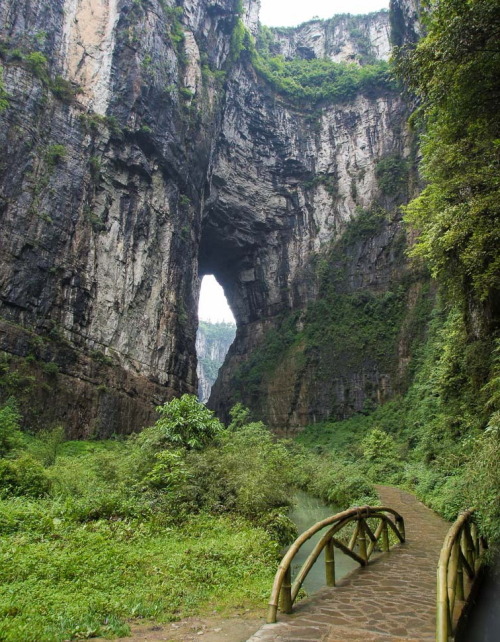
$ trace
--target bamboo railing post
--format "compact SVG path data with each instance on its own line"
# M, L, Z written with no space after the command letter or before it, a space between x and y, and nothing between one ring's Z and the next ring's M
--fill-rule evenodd
M292 586L291 577L291 566L288 566L285 572L283 583L281 589L281 612L288 614L292 613L292 595L291 590Z
M453 615L457 590L457 575L459 559L459 542L455 542L452 548L450 558L447 581L448 595L450 618L452 621Z
M389 537L387 524L384 519L383 523L382 532L382 549L385 553L389 551Z
M449 632L449 610L447 586L447 566L440 561L437 573L437 583L438 587L437 596L436 625L436 642L448 642Z
M349 542L348 547L349 549L354 550L355 545L358 537L360 528L360 524L358 520L356 523L355 530L354 530Z
M474 549L474 553L475 557L474 562L474 568L476 571L476 566L478 562L480 554L480 544L476 526L474 522L471 525L471 535L473 543Z
M368 547L368 557L370 558L377 545L378 543L379 545L381 535L383 528L385 522L383 518L380 518L380 521L374 534L374 540L371 541Z
M471 526L468 522L464 531L466 543L466 558L472 570L474 570L475 566L475 550L471 532Z
M359 544L359 554L362 559L366 562L368 558L367 553L367 549L366 534L364 526L364 520L360 517L359 524L360 528L359 529L359 534L358 538Z
M465 597L464 591L464 587L463 564L459 555L458 562L457 572L456 589L456 599L459 601L464 601Z
M325 560L326 582L327 586L332 587L336 586L335 569L335 557L333 539L330 539L326 545L325 550Z
M404 540L406 539L404 519L400 516L396 518L396 524Z

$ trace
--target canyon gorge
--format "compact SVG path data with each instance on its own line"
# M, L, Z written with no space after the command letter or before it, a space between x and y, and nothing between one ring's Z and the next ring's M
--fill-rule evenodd
M403 391L429 297L427 277L409 263L404 251L409 243L399 208L419 191L416 141L407 124L410 108L386 65L393 44L417 39L417 9L413 2L394 0L390 10L363 16L338 16L288 29L268 29L259 25L259 1L209 0L1 0L0 5L0 50L5 107L0 113L0 351L5 393L25 400L25 421L42 425L63 424L71 437L107 436L139 430L155 418L155 406L177 395L197 391L196 356L197 307L201 276L212 273L223 286L237 321L237 333L208 403L224 419L233 403L242 402L277 431L288 433L312 422L343 418L375 406ZM276 82L276 65L296 62L346 63L375 72L365 82L348 79L329 95L301 94L291 80Z

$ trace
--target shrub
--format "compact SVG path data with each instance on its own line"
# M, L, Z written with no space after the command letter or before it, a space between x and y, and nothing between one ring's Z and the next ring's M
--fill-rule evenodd
M137 438L138 443L143 447L150 450L160 450L170 446L185 448L189 450L199 450L208 445L223 430L223 426L215 416L213 412L200 403L194 395L185 394L181 397L175 399L156 408L161 417L154 426L143 431Z
M21 444L22 438L22 434L20 430L20 421L21 417L14 399L10 398L4 406L0 407L0 457L3 457Z
M81 88L74 85L69 81L58 75L50 84L50 87L54 95L64 102L71 103L75 98L77 94L81 92Z
M259 519L266 512L289 505L291 500L290 488L293 484L291 465L287 450L282 443L275 443L269 430L261 422L244 425L234 432L226 431L220 435L218 444L201 453L194 453L187 459L192 469L194 499L199 507L205 507L214 512L233 511L253 520Z
M50 481L41 465L30 456L25 456L15 460L0 460L0 496L3 498L11 496L24 496L36 498L41 497L47 494L50 488Z
M46 429L38 432L35 440L30 445L30 451L34 456L36 458L41 461L44 466L50 466L54 465L65 439L65 432L63 427L58 426L51 429Z
M33 52L26 55L25 60L32 71L39 79L45 80L47 76L47 70L48 60L42 53L38 52Z
M149 487L169 492L174 493L184 486L189 478L189 472L186 465L183 451L169 451L165 450L155 455L155 462L151 469L145 476L143 480Z
M0 113L9 107L10 103L9 102L9 96L4 86L3 75L3 70L4 69L0 68Z
M65 146L60 144L53 144L48 147L46 151L45 157L49 168L53 168L57 164L63 159L65 158L67 151Z
M274 509L260 515L257 520L257 525L264 529L271 537L272 540L283 546L289 545L297 538L298 534L297 528L294 523L287 515L286 510L278 509Z
M377 163L375 171L379 186L383 194L390 196L395 196L401 193L406 193L408 184L408 172L409 174L408 162L399 156L393 155L384 158Z

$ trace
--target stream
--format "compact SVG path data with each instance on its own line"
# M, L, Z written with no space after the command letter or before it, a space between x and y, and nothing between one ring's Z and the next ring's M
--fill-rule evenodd
M322 501L302 491L297 491L294 498L295 504L289 515L290 519L294 522L297 527L299 535L319 521L340 512L340 508L328 505ZM303 588L310 594L325 586L325 573L324 550L304 581ZM307 541L301 548L294 560L292 567L292 577L294 578L320 538L324 534L325 529ZM337 549L335 553L336 571L336 579L338 580L346 575L352 570L359 566L356 562Z
M500 642L500 559L495 568L490 569L480 588L461 634L457 638L457 642ZM297 527L299 535L317 522L341 511L338 507L328 505L322 501L302 491L297 491L294 497L294 506L288 515ZM326 585L324 555L324 551L318 559L305 580L303 587L309 595L313 593ZM325 531L324 530L314 536L303 545L294 560L292 567L292 577L295 578L298 572L317 542ZM335 553L336 569L336 580L340 579L359 566L356 562L337 549Z

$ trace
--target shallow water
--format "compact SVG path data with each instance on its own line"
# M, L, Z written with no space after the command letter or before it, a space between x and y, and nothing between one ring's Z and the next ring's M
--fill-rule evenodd
M288 515L297 526L299 535L317 522L341 511L338 507L328 505L322 501L302 491L298 491L295 497L295 505ZM326 585L325 578L324 550L308 575L303 586L307 593L311 594ZM315 545L326 531L325 529L314 536L303 545L294 560L292 568L292 577L295 577ZM357 563L339 550L335 549L336 577L337 581L359 566Z

